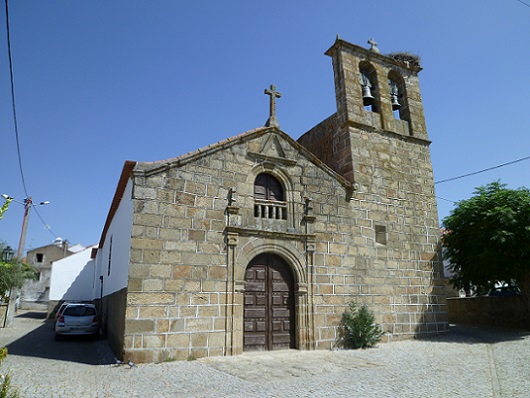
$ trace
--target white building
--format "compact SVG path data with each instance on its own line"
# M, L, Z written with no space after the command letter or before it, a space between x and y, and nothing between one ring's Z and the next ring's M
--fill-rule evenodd
M53 262L50 281L49 306L50 313L58 303L65 301L93 301L95 292L94 288L95 280L95 261L91 258L93 250L98 246L94 245L83 249L62 259Z

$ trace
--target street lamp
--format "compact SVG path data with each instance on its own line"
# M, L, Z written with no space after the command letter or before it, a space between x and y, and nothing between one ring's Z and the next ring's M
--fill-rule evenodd
M8 262L12 260L14 255L14 250L9 246L7 246L2 252L2 261L4 262Z
M46 205L50 203L49 201L44 201L37 204L33 204L32 198L30 197L24 199L23 202L18 201L6 194L1 194L2 198L9 199L14 202L24 205L24 215L23 219L22 230L19 242L17 254L17 258L22 261L23 256L26 237L27 227L29 219L29 215L31 207L34 206Z

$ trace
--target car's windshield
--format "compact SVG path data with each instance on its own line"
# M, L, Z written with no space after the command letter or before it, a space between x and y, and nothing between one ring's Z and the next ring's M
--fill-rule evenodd
M66 308L63 314L63 315L68 316L91 316L96 315L96 311L93 307L81 306L71 306Z

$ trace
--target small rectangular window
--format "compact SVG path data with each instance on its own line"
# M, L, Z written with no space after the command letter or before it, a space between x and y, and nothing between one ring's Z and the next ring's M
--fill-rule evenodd
M36 259L37 263L41 263L43 262L44 254L42 253L37 253L36 255Z
M383 244L381 245L386 245L387 243L386 231L386 227L381 225L376 225L375 228L375 239L376 243Z

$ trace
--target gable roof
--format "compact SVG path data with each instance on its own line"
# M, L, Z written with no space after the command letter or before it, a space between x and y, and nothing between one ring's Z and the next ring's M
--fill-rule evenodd
M270 127L264 127L256 128L207 146L192 152L177 157L151 162L138 162L138 168L144 171L146 176L155 175L168 169L174 167L179 167L205 156L230 147L234 145L249 141L269 133L276 134L286 141L300 153L310 161L337 180L348 190L353 189L353 184L336 172L330 167L319 159L305 147L278 128L272 126Z
M129 179L137 163L136 161L127 160L124 164L120 178L118 182L116 190L114 196L112 200L111 205L101 236L98 247L101 248L103 245L107 233L113 218L118 208L122 198Z
M168 169L174 167L179 167L205 156L244 142L246 142L266 134L271 133L276 134L286 141L311 162L334 178L350 193L353 189L353 184L340 175L319 159L311 152L306 148L277 127L272 126L270 127L259 127L196 150L180 156L163 160L148 162L139 162L127 160L124 164L105 224L98 247L102 247L112 220L118 208L129 180L135 170L140 170L144 171L146 176L155 175Z

